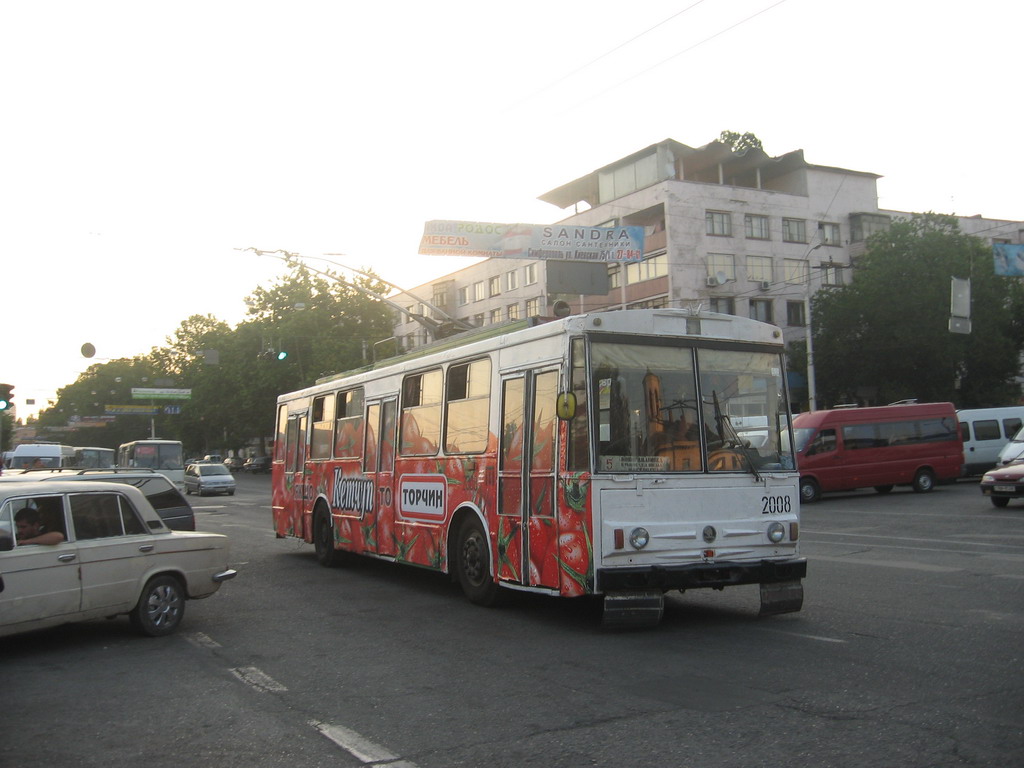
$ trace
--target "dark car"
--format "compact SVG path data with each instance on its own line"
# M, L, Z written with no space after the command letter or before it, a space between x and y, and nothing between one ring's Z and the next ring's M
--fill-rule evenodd
M240 457L228 457L223 460L223 464L233 473L238 471L244 466L244 460Z
M44 470L26 470L5 474L4 480L77 480L121 483L135 486L140 489L169 529L195 532L195 516L190 504L169 479L154 470L142 468L60 468Z
M1011 499L1024 499L1024 461L1023 461L992 469L984 474L980 483L980 489L984 496L988 496L995 507L1005 507Z
M242 467L243 472L254 473L252 474L263 473L270 473L271 469L271 457L266 456L248 458L244 463Z

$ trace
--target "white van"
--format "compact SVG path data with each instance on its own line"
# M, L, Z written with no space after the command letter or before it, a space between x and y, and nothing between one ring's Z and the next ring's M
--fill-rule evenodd
M979 475L996 466L1001 450L1020 430L1024 423L1024 406L1011 406L1007 407L961 410L957 414L964 446L964 476Z
M73 447L54 443L32 443L16 445L10 457L9 469L14 470L40 468L57 468L75 465L75 451Z
M1016 460L1024 460L1024 426L1017 433L1003 448L998 455L997 466L1007 465Z

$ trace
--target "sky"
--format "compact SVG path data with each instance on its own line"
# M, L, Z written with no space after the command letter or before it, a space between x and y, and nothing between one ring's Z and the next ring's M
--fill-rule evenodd
M416 253L424 222L435 219L551 224L571 214L536 199L547 191L666 138L699 148L726 130L755 133L770 156L803 148L807 162L877 173L880 208L1024 220L1021 152L1003 133L1021 119L1021 4L990 0L864 0L852 4L823 0L520 0L513 4L442 0L429 3L358 3L347 0L122 2L36 1L0 5L0 296L4 325L0 381L13 384L20 419L44 406L92 363L144 354L163 344L191 314L209 314L234 325L245 317L245 296L287 274L283 263L244 249L285 250L376 271L387 280L408 288L472 264L458 257L428 258ZM85 342L98 350L90 361L80 354Z

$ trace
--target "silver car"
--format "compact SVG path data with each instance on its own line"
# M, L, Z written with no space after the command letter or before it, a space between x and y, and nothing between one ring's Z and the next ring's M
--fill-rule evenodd
M141 633L159 637L175 631L184 616L186 600L209 597L237 573L228 567L229 547L226 536L218 534L170 531L139 489L122 483L54 481L0 483L0 636L68 623L126 614Z
M215 464L198 463L187 466L184 475L185 494L197 493L201 496L220 493L234 495L236 488L235 480L226 466L221 463Z

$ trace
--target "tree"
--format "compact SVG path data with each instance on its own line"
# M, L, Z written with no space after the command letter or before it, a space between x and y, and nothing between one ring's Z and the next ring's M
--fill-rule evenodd
M753 133L747 132L741 134L731 131L722 131L719 138L719 141L731 147L734 152L741 152L750 149L763 149L761 141Z
M954 217L928 214L894 222L888 229L869 238L867 252L856 261L853 281L849 285L819 291L812 299L813 336L819 396L822 403L855 402L877 405L912 397L925 401L954 401L960 408L996 406L1019 400L1021 388L1015 382L1024 341L1024 287L1019 281L994 275L991 248L979 239L962 233ZM949 332L951 277L970 278L972 291L972 332L968 335Z

